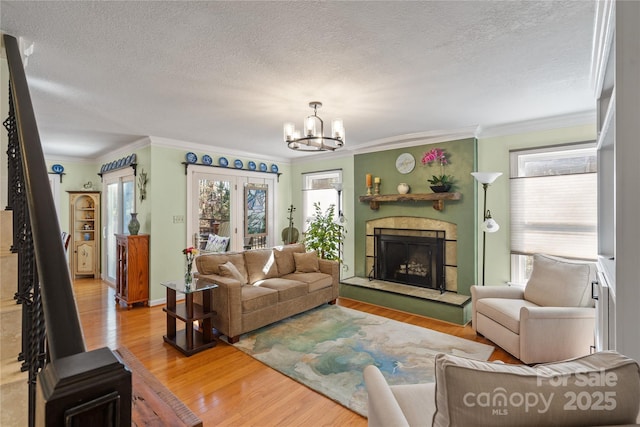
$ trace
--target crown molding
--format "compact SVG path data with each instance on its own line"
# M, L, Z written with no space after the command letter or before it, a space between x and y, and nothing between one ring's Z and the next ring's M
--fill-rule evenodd
M106 163L118 158L124 157L129 154L135 151L149 146L151 142L149 137L143 137L135 141L117 149L105 154L98 156L94 160L99 163Z
M449 141L471 138L475 138L478 126L474 125L465 128L453 130L439 130L422 132L402 135L375 140L365 144L367 146L357 147L351 150L354 155L390 150L394 149L411 147L420 145L433 144Z
M595 108L592 110L550 117L519 122L509 123L483 127L479 127L475 136L479 139L502 136L522 134L539 131L567 128L572 126L591 125L596 126L596 113Z
M291 163L290 159L277 158L260 155L247 151L233 150L213 145L203 144L162 137L150 136L151 146L154 146L182 150L186 152L193 151L207 153L213 153L220 155L240 157L279 163L282 164L287 164Z
M354 154L352 151L344 147L338 151L334 151L320 152L312 154L307 155L302 157L297 157L290 160L290 163L297 165L305 164L323 160L333 160L345 158L353 158Z

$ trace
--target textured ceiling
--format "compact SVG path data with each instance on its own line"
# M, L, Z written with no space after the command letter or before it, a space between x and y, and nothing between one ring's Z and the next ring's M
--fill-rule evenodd
M337 116L344 120L348 148L363 148L377 140L421 132L442 132L478 126L483 127L591 111L595 108L589 77L595 6L593 1L427 1L279 2L131 1L123 2L1 1L1 31L34 43L34 53L28 58L27 73L45 152L49 156L94 158L148 135L283 158L298 157L282 143L282 122L293 121L300 128L304 117L309 114L308 101L319 100L325 105L318 113L328 123Z

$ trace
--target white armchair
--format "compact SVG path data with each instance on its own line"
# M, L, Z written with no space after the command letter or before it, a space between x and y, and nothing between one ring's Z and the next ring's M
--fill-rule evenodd
M475 331L493 342L526 364L558 361L588 354L594 342L595 310L591 294L591 282L596 279L596 268L594 263L575 261L544 255L536 254L534 258L532 274L525 288L506 286L471 287L472 303L472 325Z

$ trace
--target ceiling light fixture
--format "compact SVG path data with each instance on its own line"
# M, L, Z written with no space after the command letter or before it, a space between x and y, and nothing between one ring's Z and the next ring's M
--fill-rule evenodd
M324 122L317 114L317 110L322 107L322 103L317 101L309 102L309 107L314 109L314 114L307 116L304 122L304 136L300 137L300 132L296 130L294 124L289 122L284 124L284 140L290 149L301 151L334 151L344 145L345 139L345 132L342 119L334 119L332 122L332 130L330 136L324 136Z

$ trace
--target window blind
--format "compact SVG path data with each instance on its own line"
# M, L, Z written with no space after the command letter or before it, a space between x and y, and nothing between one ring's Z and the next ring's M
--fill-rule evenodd
M511 253L530 255L536 253L543 253L570 258L587 259L597 259L597 173L581 173L579 174L511 178L510 185L511 196L510 200L511 222Z

